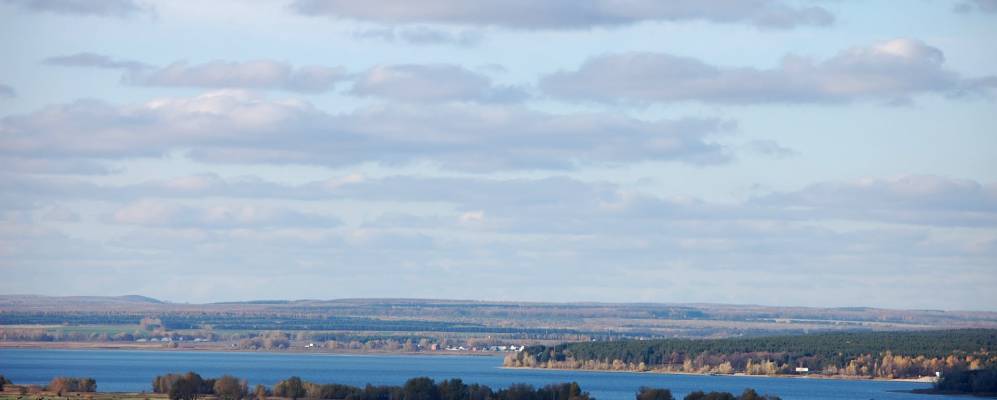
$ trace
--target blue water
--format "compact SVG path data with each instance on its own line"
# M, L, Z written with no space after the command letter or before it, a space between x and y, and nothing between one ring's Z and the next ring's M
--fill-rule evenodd
M207 378L227 374L247 379L252 386L258 383L269 385L294 374L312 382L341 383L361 386L365 384L400 384L410 377L428 376L438 380L457 377L468 383L482 383L496 389L513 383L544 384L575 381L599 400L631 400L639 386L669 387L678 399L695 390L717 390L738 393L749 386L761 393L777 394L786 400L858 399L937 400L961 398L950 396L920 395L899 392L917 388L927 388L928 384L900 382L825 380L813 379L719 376L700 376L605 372L502 369L500 357L482 356L405 356L382 355L372 356L260 353L158 351L0 349L0 373L18 384L43 384L55 376L86 376L95 378L100 391L149 391L154 376L170 372L196 371Z

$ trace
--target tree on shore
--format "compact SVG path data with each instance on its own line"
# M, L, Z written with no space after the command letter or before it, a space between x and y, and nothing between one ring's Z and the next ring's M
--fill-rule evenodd
M655 388L645 387L641 387L636 395L636 400L675 400L670 390L666 389Z
M403 385L403 395L405 400L440 400L440 393L437 386L431 378L425 377L411 378Z
M997 368L989 369L965 370L953 371L942 376L935 384L936 390L964 393L981 394L990 394L997 393Z
M684 397L684 400L782 400L777 396L766 395L764 396L760 395L753 389L748 388L744 390L740 396L735 396L731 393L727 392L713 392L705 393L702 391L696 391L691 393Z
M46 389L49 391L57 393L61 396L65 393L72 392L96 392L96 381L91 378L56 377L52 379Z
M293 400L306 396L306 391L302 381L298 376L292 376L286 380L279 382L274 386L273 393L275 396L289 398Z
M213 386L213 391L216 396L223 400L237 400L244 399L248 394L248 385L246 381L229 375L225 375L216 379Z
M254 396L256 400L266 400L270 393L268 389L262 384L256 384L254 391Z

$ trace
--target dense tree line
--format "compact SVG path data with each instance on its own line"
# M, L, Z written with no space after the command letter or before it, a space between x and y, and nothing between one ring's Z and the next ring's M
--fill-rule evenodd
M401 386L369 384L363 387L340 384L322 384L305 381L295 376L281 381L274 385L272 390L260 384L250 391L246 380L227 375L216 378L205 378L194 372L181 373L172 373L155 377L152 383L153 392L165 394L172 400L196 400L205 395L211 395L221 400L239 400L246 399L265 400L272 397L315 400L596 400L575 382L551 384L539 388L526 384L513 384L506 388L495 390L486 385L466 384L459 378L444 380L438 383L427 377L411 378ZM91 378L56 377L45 389L60 395L71 392L96 392L96 382ZM708 392L696 391L685 396L683 400L780 400L778 396L760 395L752 389L746 389L739 397L727 392ZM635 396L635 400L676 400L669 389L641 387ZM0 374L0 390L12 383ZM995 376L991 370L990 385Z
M944 392L953 392L986 395L993 395L997 394L997 368L987 368L989 369L963 370L952 371L944 375L936 382L934 386L936 390Z
M155 319L161 327L171 330L186 329L198 329L209 326L217 330L278 330L299 331L303 330L322 331L382 331L415 332L482 333L554 334L577 334L581 332L571 329L526 328L491 326L475 323L417 320L380 319L361 317L331 316L319 314L287 313L172 312L160 313L156 319L144 314L107 312L0 312L0 325L131 325L143 320Z
M969 329L961 330L906 332L862 332L706 340L698 339L631 340L607 342L588 342L568 343L555 346L530 346L520 353L506 358L505 365L514 367L569 368L617 370L656 370L707 373L769 375L794 373L797 368L806 368L811 372L823 374L896 378L922 376L965 368L974 369L997 365L997 355L991 352L997 342L997 330Z
M57 377L52 379L45 389L59 394L71 392L96 392L97 385L95 380L91 378L61 377Z
M169 374L155 377L152 384L153 392L167 394L171 400L194 400L203 395L214 395L221 399L230 400L245 399L249 393L247 381L227 375L214 379L204 378L193 372L182 374Z
M275 396L293 399L305 398L312 399L377 400L593 400L587 392L583 392L577 383L550 384L536 389L533 385L517 384L496 391L485 385L463 383L460 379L445 380L438 383L427 377L412 378L400 386L380 385L382 386L366 385L364 388L338 384L320 384L304 381L297 377L292 377L276 384L271 392Z
M682 400L781 400L779 396L765 395L760 395L753 389L744 389L740 397L728 392L711 392L695 391L685 396ZM660 389L641 387L636 396L636 400L675 400L670 391L666 389Z

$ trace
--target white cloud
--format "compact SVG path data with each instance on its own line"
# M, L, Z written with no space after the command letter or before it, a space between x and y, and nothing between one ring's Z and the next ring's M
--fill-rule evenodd
M266 181L255 178L224 179L215 175L194 175L127 185L97 185L76 179L46 179L4 176L0 181L7 189L7 200L23 204L42 204L61 199L68 200L137 201L143 198L193 199L206 197L236 199L269 199L319 202L341 200L381 203L418 204L448 204L454 207L456 221L465 222L488 220L497 229L585 234L645 230L652 233L657 224L666 221L821 221L848 220L860 222L943 227L997 227L997 184L924 175L912 175L893 178L870 178L853 181L815 183L798 190L768 193L739 203L713 203L694 198L657 196L623 189L619 185L602 182L587 182L561 177L538 179L436 178L409 176L369 178L351 174L344 176L294 185ZM406 223L420 223L420 219L408 219ZM428 225L439 224L439 220L431 219Z
M649 0L623 1L609 0L501 1L495 0L477 1L472 5L454 0L434 0L415 3L398 0L382 0L359 2L340 0L294 0L289 7L299 14L344 18L390 24L430 23L481 26L495 26L522 29L587 29L592 27L629 25L645 21L687 21L702 20L720 23L744 23L766 28L791 28L805 25L822 26L832 24L834 17L822 7L796 7L778 0L676 0L664 2Z
M12 268L45 268L116 265L134 272L170 265L189 265L219 273L236 271L259 278L275 265L282 265L281 274L301 282L360 271L375 278L404 273L446 275L459 271L463 279L490 279L491 274L547 279L562 275L622 274L621 279L602 282L607 300L626 300L636 276L661 280L677 274L704 288L718 275L773 276L791 280L831 279L859 292L868 289L854 282L884 282L897 276L918 277L904 282L909 288L931 288L942 273L971 278L984 287L994 281L992 258L997 256L997 203L993 184L935 177L915 176L825 183L735 204L717 204L689 198L656 196L624 189L614 184L585 182L566 178L532 179L440 178L409 176L362 179L352 174L294 186L251 178L225 179L207 174L127 185L96 185L71 179L4 177L5 196L21 196L44 210L83 198L115 206L101 223L114 227L111 234L100 228L88 228L85 238L60 235L7 221L0 226L0 250L0 265ZM362 221L338 224L333 214L302 211L322 204L336 210L343 201L367 204ZM917 218L899 219L862 210L895 209ZM980 290L948 298L954 306L979 297ZM727 293L739 302L756 299L753 289ZM814 288L820 296L841 296L843 288ZM575 290L588 280L568 280L558 286ZM425 209L411 206L417 203L450 205ZM974 220L959 218L966 211L975 213ZM379 295L378 291L346 293L353 295ZM842 226L841 219L858 222L857 226ZM442 291L439 296L454 297L458 293ZM210 197L210 204L194 204ZM786 284L768 282L776 289Z
M966 0L958 3L954 6L954 11L962 13L966 13L979 12L987 14L997 14L997 0Z
M753 203L763 206L788 207L787 214L795 210L804 215L822 214L825 218L839 218L939 225L986 226L997 226L997 184L954 179L928 175L910 175L893 178L871 178L854 181L818 183L795 192L779 193L758 197Z
M134 0L1 0L5 3L17 6L33 12L45 12L70 15L83 15L107 17L125 17L138 14L154 12L151 7Z
M112 213L109 218L110 222L118 224L139 225L161 227L207 229L248 228L303 227L333 228L342 224L337 218L284 208L240 204L220 205L200 207L189 206L161 200L140 200L126 205Z
M32 113L8 116L0 120L0 155L12 159L109 160L136 157L155 157L186 150L192 159L217 163L298 164L337 166L374 162L388 165L427 161L451 168L472 171L573 168L578 165L619 164L646 161L676 161L699 165L725 162L728 156L724 147L711 141L709 136L729 130L732 123L723 120L693 119L646 121L610 114L550 114L513 106L460 104L374 106L343 114L328 114L298 100L270 100L239 91L218 91L194 97L160 99L141 104L116 106L96 101L83 101L47 107Z
M16 97L16 92L14 88L10 86L4 84L0 84L0 99L5 98L11 98Z
M81 52L63 56L55 56L44 59L43 63L49 65L69 67L88 67L109 69L138 70L152 67L151 66L137 61L129 60L116 60L109 56L105 55L88 52Z
M968 80L944 67L945 58L941 50L913 39L895 39L863 47L853 47L821 62L794 55L786 56L778 67L771 69L714 66L696 59L660 53L628 53L599 56L588 60L578 70L558 72L541 78L540 88L548 94L568 100L590 100L612 102L662 102L693 101L730 104L844 102L866 99L903 101L921 93L937 93L953 95L976 92L997 86L994 76Z
M475 46L484 40L484 35L478 30L460 30L456 31L437 29L426 26L414 26L412 27L395 27L360 29L353 32L352 36L357 39L377 39L389 42L399 41L411 45L449 45L465 47Z
M126 75L124 79L127 83L139 85L214 88L275 89L302 92L325 92L333 89L335 84L348 78L343 67L308 66L294 67L288 64L269 60L254 60L243 62L215 61L191 65L185 62L178 62L158 69L132 72Z
M375 96L407 102L464 101L491 102L511 102L521 100L528 95L520 88L495 86L488 77L468 70L459 66L446 64L411 65L385 65L372 68L356 80L351 93L363 96Z

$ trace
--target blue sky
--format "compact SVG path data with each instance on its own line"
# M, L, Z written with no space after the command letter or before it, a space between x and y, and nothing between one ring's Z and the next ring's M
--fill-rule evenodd
M173 1L131 0L0 0L0 246L1 292L64 295L144 294L174 301L204 302L271 298L404 297L542 301L724 302L781 305L997 310L997 106L997 3L991 0L890 2L757 0L745 1L480 1L473 6L453 0L352 2L331 0Z

